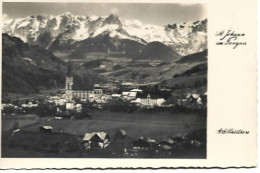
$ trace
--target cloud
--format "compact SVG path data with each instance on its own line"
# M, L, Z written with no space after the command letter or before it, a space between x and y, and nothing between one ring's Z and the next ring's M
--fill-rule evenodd
M2 16L2 21L6 21L7 20L11 18L7 15L8 14L3 13Z
M117 15L119 12L119 10L118 9L114 7L115 8L113 8L109 11L113 14Z

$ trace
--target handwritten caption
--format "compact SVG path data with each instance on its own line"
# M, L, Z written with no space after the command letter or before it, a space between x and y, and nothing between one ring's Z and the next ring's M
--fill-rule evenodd
M220 30L222 31L217 31L215 35L217 37L219 37L219 39L216 44L217 45L228 46L232 46L233 49L235 49L239 46L243 46L247 45L247 42L243 41L241 41L242 38L246 36L246 34L244 33L240 33L236 32L233 30Z

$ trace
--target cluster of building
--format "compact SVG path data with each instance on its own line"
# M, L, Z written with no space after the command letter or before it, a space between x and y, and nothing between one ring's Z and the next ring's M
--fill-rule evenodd
M188 94L183 97L175 97L177 98L174 104L167 102L167 98L171 97L173 92L169 89L162 88L159 92L170 93L166 95L168 96L158 94L150 93L146 90L141 90L148 86L145 84L140 84L132 82L128 82L122 81L123 82L116 81L114 85L109 84L99 85L95 84L94 89L88 90L79 90L75 89L74 84L74 79L72 75L68 73L65 79L65 92L59 92L53 96L49 96L44 102L40 102L36 100L25 100L19 105L19 109L35 108L40 104L51 104L57 106L57 112L62 113L64 112L60 110L62 106L67 111L82 112L82 103L91 103L98 108L102 108L104 104L108 103L109 100L114 99L126 100L135 105L142 107L150 108L157 107L168 107L172 106L179 105L192 108L198 108L205 107L207 100L207 94ZM15 104L7 103L2 103L2 110L7 109L18 109Z
M130 89L130 87L133 87L132 83L125 83L127 82L122 83L123 85L124 86L129 88L129 91L123 91L122 93L106 94L103 93L103 89L99 87L96 87L92 90L75 90L73 87L73 76L71 76L71 75L66 77L65 90L65 96L62 98L58 99L55 101L54 102L59 105L62 104L66 104L66 109L72 110L73 109L78 109L76 108L80 106L75 102L75 100L79 100L83 102L90 102L98 104L103 104L107 103L110 99L117 99L128 100L142 107L147 107L162 106L165 101L165 99L156 97L157 98L152 98L150 94L145 95L147 96L138 97L138 94L142 94L143 90L135 88L134 89Z
M187 94L186 97L179 99L177 99L177 104L183 106L191 108L200 108L205 106L207 101L207 93L203 93L205 94Z
M117 129L112 138L109 133L103 131L89 132L85 133L81 141L82 146L85 151L93 150L102 150L106 149L110 150L113 154L123 154L128 157L133 157L137 156L145 151L151 152L159 156L162 154L172 156L172 155L176 148L183 146L187 146L188 145L192 147L200 147L205 144L205 141L201 141L195 138L190 138L185 134L178 134L177 136L169 137L159 141L148 137L141 137L136 139L129 137L126 131L122 129ZM46 133L50 133L53 131L53 127L49 126L41 126L39 128L40 132ZM113 153L116 151L121 153ZM118 149L122 147L122 150ZM59 132L62 133L64 132Z
M37 108L40 103L40 102L36 100L28 99L29 100L23 99L25 100L19 100L19 103L2 103L1 105L1 109L4 116L7 112L8 113L14 114L14 112L25 113L26 113L26 110L33 108Z

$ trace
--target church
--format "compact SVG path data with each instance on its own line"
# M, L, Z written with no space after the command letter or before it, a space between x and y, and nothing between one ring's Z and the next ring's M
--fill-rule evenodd
M70 102L74 100L83 100L88 101L95 100L103 95L103 90L99 88L97 89L98 88L91 90L77 90L73 89L73 76L70 69L68 69L68 72L65 81L65 98L67 102Z

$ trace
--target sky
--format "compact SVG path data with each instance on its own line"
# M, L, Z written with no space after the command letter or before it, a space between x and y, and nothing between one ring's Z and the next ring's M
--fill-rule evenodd
M136 4L132 3L108 3L110 4L102 3L46 3L24 2L3 2L3 19L11 18L24 17L34 15L58 15L63 13L68 12L75 15L88 15L90 14L100 16L106 16L112 13L117 15L123 19L136 19L146 24L164 25L169 24L200 20L206 18L206 9L204 5L198 4L154 4L140 3Z

